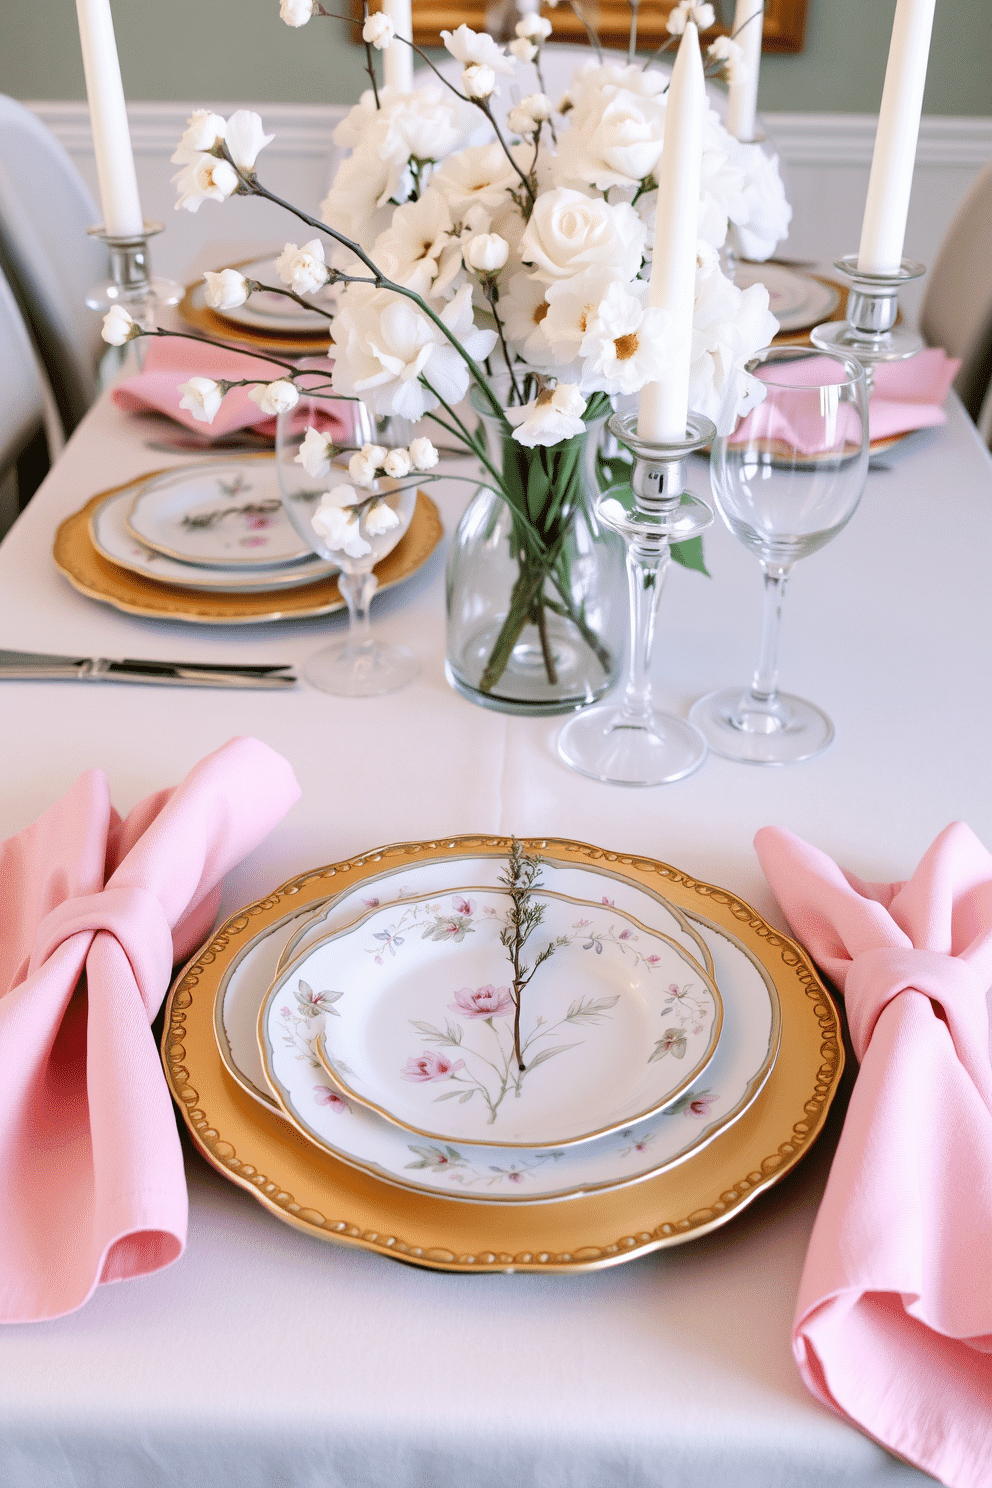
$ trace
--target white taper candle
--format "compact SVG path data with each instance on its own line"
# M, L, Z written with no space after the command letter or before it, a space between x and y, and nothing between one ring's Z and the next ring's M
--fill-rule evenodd
M728 86L727 129L738 140L747 142L754 139L760 69L764 13L764 0L737 0L733 29L733 38L743 51L741 74L733 76Z
M125 101L109 0L76 0L82 54L105 229L109 234L120 237L140 237L143 233L143 218L129 133Z
M857 266L862 272L883 274L895 272L901 263L912 184L935 6L935 0L897 0L866 201Z
M413 92L413 52L407 43L412 41L412 13L411 0L383 0L382 10L393 22L395 37L405 40L394 39L384 53L384 81L402 93Z
M664 144L658 170L658 195L653 259L649 291L650 303L667 311L673 322L673 353L663 379L646 385L639 394L638 436L651 441L684 440L686 430L697 254L703 122L706 100L705 81L696 25L688 22L681 41L672 74L665 119Z

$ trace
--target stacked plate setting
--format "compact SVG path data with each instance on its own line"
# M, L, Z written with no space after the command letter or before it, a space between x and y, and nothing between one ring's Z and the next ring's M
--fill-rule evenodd
M279 351L326 355L330 343L329 314L333 307L329 288L319 290L311 296L309 305L303 305L282 294L263 291L256 292L242 305L222 310L212 309L207 302L204 282L200 280L190 286L179 307L179 314L188 324L247 346ZM281 282L274 258L270 256L231 265L246 277L260 283L278 286Z
M544 919L524 949L529 965L551 940L557 947L521 994L521 1071L514 1056L512 972L500 935L509 909L504 857L467 852L387 870L326 901L311 902L267 927L234 958L216 989L213 1028L225 1069L254 1101L285 1118L320 1152L379 1180L438 1199L521 1205L623 1188L690 1159L741 1117L763 1090L780 1048L781 1012L778 992L764 965L730 934L617 871L547 857L534 898L545 906Z

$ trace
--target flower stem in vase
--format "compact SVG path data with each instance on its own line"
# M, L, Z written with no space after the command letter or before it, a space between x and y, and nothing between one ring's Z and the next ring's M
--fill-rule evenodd
M560 937L550 942L537 956L532 968L522 962L523 949L530 935L543 921L546 905L533 899L533 891L541 886L540 872L541 858L525 854L519 841L513 838L506 870L499 877L507 889L512 904L500 936L502 944L506 947L513 970L512 997L514 1005L513 1050L519 1072L525 1071L521 1047L520 1026L522 992L532 979L539 966L553 955L554 951L567 942L565 938Z

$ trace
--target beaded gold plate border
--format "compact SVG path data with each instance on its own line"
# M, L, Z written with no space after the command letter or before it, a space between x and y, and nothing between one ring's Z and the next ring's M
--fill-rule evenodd
M90 517L107 497L140 485L165 471L158 470L97 494L81 509L63 521L57 531L53 551L55 564L77 591L124 612L146 617L211 625L258 623L323 615L345 607L334 577L298 587L247 594L215 593L156 582L110 562L95 549L90 532ZM381 591L410 576L426 562L444 534L436 503L420 491L408 532L375 569Z
M231 917L176 979L168 998L162 1048L167 1080L197 1148L223 1175L251 1192L277 1218L319 1238L368 1249L425 1267L456 1271L574 1272L602 1267L694 1238L727 1222L803 1157L821 1130L844 1065L837 1010L805 952L730 891L697 881L676 868L645 857L620 854L561 839L531 840L528 850L553 852L557 860L602 864L729 929L770 973L781 998L782 1030L778 1057L762 1093L740 1119L686 1162L630 1187L512 1208L413 1193L337 1162L244 1092L224 1068L214 1038L213 1018L215 990L230 961L258 932L298 904L319 900L393 865L509 848L509 839L465 835L436 842L396 844L303 874Z

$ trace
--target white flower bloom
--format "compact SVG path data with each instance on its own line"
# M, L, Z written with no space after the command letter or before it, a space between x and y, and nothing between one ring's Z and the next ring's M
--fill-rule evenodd
M104 316L101 334L103 340L113 346L121 346L139 333L139 328L133 318L120 304L112 306L109 312Z
M303 441L294 461L301 464L306 472L312 479L320 480L330 473L334 448L332 439L326 434L311 426L306 431Z
M296 28L303 26L311 19L314 9L314 0L280 0L280 7L279 11L280 19L290 26Z
M471 99L484 100L490 97L496 90L496 74L493 68L487 65L479 63L472 63L465 67L462 76L462 85L466 96Z
M681 0L670 13L667 22L667 29L671 35L682 35L688 21L694 22L700 31L708 29L715 23L715 14L713 5L709 3L698 3L698 0Z
M382 10L369 15L364 24L362 34L364 42L372 45L381 50L388 48L392 41L395 34L395 28L391 17Z
M248 388L248 396L257 403L264 413L273 416L287 412L293 408L299 400L299 391L293 382L280 379L265 385L255 386Z
M662 92L665 81L661 74L610 65L579 78L575 104L569 115L569 127L560 140L556 170L559 181L605 191L614 186L635 186L656 171L663 144L666 97Z
M439 455L438 451L430 439L422 436L411 441L409 452L413 467L417 470L423 472L431 469L439 463Z
M261 119L257 113L246 110L239 110L228 120L226 128L226 144L234 163L241 171L251 172L254 168L258 154L275 136L265 134Z
M505 334L513 351L523 358L530 366L547 372L558 365L544 326L549 312L549 303L546 296L549 287L526 272L518 272L510 277L505 293L501 293L500 308Z
M224 201L237 190L239 183L237 173L227 161L207 154L196 157L172 178L179 194L175 209L184 208L192 212L197 211L201 203L206 200Z
M453 226L451 214L445 196L432 186L428 186L418 201L406 203L393 211L390 226L375 240L371 256L389 278L423 295L438 292L432 286L438 274L441 257L450 243Z
M480 273L493 273L503 268L509 258L509 246L506 240L497 233L475 235L469 242L464 252L465 260L469 267Z
M432 176L431 185L444 195L454 219L462 219L471 206L479 206L492 214L507 204L510 191L519 186L519 179L500 145L495 143L484 146L464 149L446 159Z
M739 250L743 257L760 261L769 257L778 242L787 237L793 211L786 198L777 156L767 156L761 146L753 143L743 143L738 146L735 162L743 172L744 186L740 205L731 210L731 220L736 226Z
M383 469L387 451L386 447L370 443L366 443L362 447L361 453L373 462L375 469Z
M325 284L330 276L324 260L324 248L319 240L313 239L301 247L287 241L282 252L275 261L276 269L282 282L296 293L302 295L314 292Z
M355 558L365 557L372 552L371 545L361 536L359 516L355 506L359 499L357 493L350 486L340 486L322 495L320 503L311 518L311 526L326 547L333 551L342 551L348 556Z
M646 383L659 380L675 351L670 314L660 309L645 305L643 295L637 293L633 287L614 282L609 287L588 327L580 348L583 359L582 386L587 391L597 390L611 394L630 394L638 392Z
M716 38L707 48L707 55L712 61L722 63L725 76L729 82L742 82L747 71L742 47L729 36L722 35Z
M544 93L536 93L526 97L508 113L508 123L512 131L527 136L532 135L540 124L549 119L553 111L550 99Z
M545 389L536 398L522 408L507 409L507 418L515 426L513 437L516 441L528 447L553 445L584 432L585 426L581 416L587 404L576 386L559 383L553 390Z
M632 279L640 268L646 229L634 209L624 202L612 205L601 199L593 199L576 190L558 188L539 194L521 241L520 252L523 261L534 265L536 276L548 282L571 276L593 266L609 264L625 279Z
M596 265L580 274L554 282L545 288L548 308L542 326L554 360L560 367L578 359L582 345L590 326L598 315L600 306L613 283L624 282L609 264Z
M552 23L535 11L522 16L516 23L515 32L517 37L540 42L546 41L552 32Z
M364 522L367 533L373 537L382 535L388 531L398 526L400 521L398 514L383 500L379 500L371 505L365 514Z
M515 59L507 56L488 33L477 33L465 24L461 24L454 33L446 30L441 31L441 39L448 52L465 66L478 64L489 67L496 73L512 76L516 65Z
M332 377L335 390L347 396L360 396L375 413L397 415L415 421L437 405L438 398L420 382L422 377L447 403L458 403L467 391L469 375L463 358L439 328L412 303L389 292L354 284L347 289L331 327L336 351ZM496 343L496 331L474 327L470 284L465 284L438 315L463 350L476 361L486 358Z
M349 460L348 469L349 474L355 485L365 488L369 488L376 482L378 470L377 463L361 450L352 454Z
M183 394L179 406L189 411L195 419L208 423L212 422L221 405L223 394L220 384L214 380L200 376L193 376L185 383L180 385L178 390Z
M538 48L524 37L517 37L508 44L508 51L520 62L526 64L531 62L538 56Z
M768 293L764 285L756 284L742 291L725 278L715 265L705 264L697 271L689 393L689 406L717 422L719 434L729 432L738 413L744 410L753 399L753 379L743 371L744 363L761 347L769 344L778 330L778 322L768 309Z
M186 129L173 156L172 163L181 164L189 164L195 161L200 154L210 152L218 141L223 141L227 129L226 121L220 116L205 110L197 110L189 118Z
M206 284L205 297L207 305L216 310L222 310L234 308L244 304L248 297L247 280L237 269L229 268L218 272L206 271L203 276Z
M394 479L401 479L409 475L413 467L411 458L408 450L402 447L392 449L388 452L384 464L385 473Z

